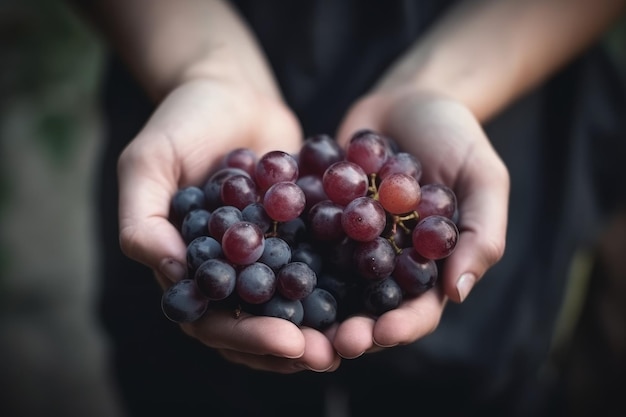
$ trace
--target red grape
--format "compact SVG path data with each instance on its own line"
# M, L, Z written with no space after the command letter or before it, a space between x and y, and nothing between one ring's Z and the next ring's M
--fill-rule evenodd
M449 256L455 249L459 236L459 231L455 224L449 218L441 216L434 215L425 218L420 221L413 230L412 239L415 250L422 256L428 259L438 260Z

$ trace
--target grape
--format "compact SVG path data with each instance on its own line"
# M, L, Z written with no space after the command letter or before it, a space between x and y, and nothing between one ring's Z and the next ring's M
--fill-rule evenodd
M241 212L243 220L248 221L257 225L263 233L269 232L268 231L272 225L272 220L267 214L263 205L259 202L250 204L244 208Z
M208 259L199 266L194 276L197 285L201 293L210 300L216 301L225 299L234 291L236 280L236 271L230 264L223 260L219 259Z
M448 187L439 183L432 183L421 186L422 197L416 209L421 219L433 215L440 215L451 219L453 218L457 208L457 202L455 193Z
M231 176L222 183L221 190L221 199L223 204L236 207L241 210L250 204L257 202L259 198L259 194L255 182L248 176L239 174Z
M378 316L390 310L397 308L402 301L402 291L398 284L391 278L387 278L382 280L373 282L366 286L363 292L363 304L366 311L376 316Z
M354 260L357 270L363 278L370 280L380 280L389 277L394 270L396 257L396 252L388 240L377 236L374 240L366 242L359 242L356 246L354 252Z
M324 191L321 177L310 175L299 178L295 183L301 188L304 193L306 201L304 212L307 213L310 211L311 207L321 201L329 199Z
M329 135L316 135L306 138L298 153L292 155L278 150L267 152L259 158L250 148L237 148L225 154L202 188L195 186L181 188L172 197L170 204L170 221L176 226L187 246L187 278L196 286L184 287L189 295L161 299L165 314L183 321L195 321L201 314L191 314L193 307L243 310L251 314L278 317L320 330L357 313L377 316L398 306L404 297L415 297L432 288L438 279L438 261L451 255L460 235L455 223L460 216L454 191L441 184L421 184L422 165L416 157L400 149L392 139L372 130L360 130L353 134L345 151Z
M317 287L325 290L329 292L335 298L338 303L343 303L343 300L347 298L348 294L354 286L354 282L349 282L341 276L335 274L327 273L322 273L318 276Z
M227 167L218 170L208 179L203 188L205 196L207 207L209 210L213 210L223 205L221 198L221 188L224 181L234 175L250 175L245 171L239 168Z
M304 193L299 186L292 182L279 182L272 185L266 192L263 201L264 207L269 217L278 222L285 222L294 219L300 215L304 209L306 202Z
M198 187L194 186L189 186L176 191L171 200L170 217L175 225L180 225L187 214L193 210L198 209L206 209L206 201L204 191Z
M359 197L350 202L345 208L341 218L341 222L343 229L348 236L353 239L361 242L373 240L383 232L386 222L385 212L381 204L377 201L369 197Z
M208 224L211 216L210 212L204 209L195 209L188 213L183 220L180 231L182 237L186 244L188 244L197 237L209 235Z
M378 172L377 174L380 179L383 179L392 174L399 173L405 174L414 177L419 182L422 175L422 168L421 164L417 158L410 154L405 152L400 152L389 157Z
M346 274L353 271L354 267L353 256L354 250L357 242L349 238L344 239L326 246L326 250L324 254L324 258L329 267L344 274Z
M208 225L209 235L214 238L219 242L221 242L224 234L229 227L234 224L243 220L242 212L234 206L221 206L213 211L209 220Z
M240 270L237 276L236 281L235 291L240 298L244 301L251 304L261 304L270 300L276 291L276 278L275 274L270 267L260 262L256 262Z
M318 330L324 330L336 321L337 313L337 302L331 293L321 288L316 288L308 296L301 300L303 311L303 316L302 325L311 327Z
M357 164L347 161L340 161L330 166L325 172L322 178L322 182L324 191L331 201L343 206L346 205L356 198L361 197L366 195L369 187L368 178L364 170Z
M378 192L379 200L381 204L387 212L398 215L408 213L416 210L421 198L421 193L419 184L415 178L401 173L395 173L388 176L382 180L378 188Z
M437 280L438 276L438 270L435 261L431 259L427 259L418 254L413 248L406 248L397 258L396 265L392 275L397 284L400 286L404 293L410 296L416 296L421 294L433 287Z
M300 300L291 300L283 297L279 294L277 294L261 306L259 313L264 316L281 318L290 321L299 327L302 323L304 312L302 304Z
M300 243L297 247L292 253L292 262L302 262L306 264L317 274L321 272L323 265L323 261L320 254L313 248L311 244L307 243Z
M344 156L344 152L337 142L327 135L322 134L309 137L304 141L299 153L299 168L301 176L311 175L312 176L322 177L326 169L334 163L343 160Z
M190 279L183 279L169 287L163 294L161 300L161 307L164 314L169 320L177 323L192 322L198 320L207 311L209 300L201 294L194 280Z
M208 236L202 236L195 239L187 245L186 256L189 276L193 277L198 267L204 262L209 259L220 258L223 256L222 248L219 242L213 238Z
M241 169L245 171L249 174L251 179L254 176L258 159L258 158L254 151L247 148L238 148L227 153L223 159L225 167L237 168Z
M291 262L280 269L276 275L277 281L277 289L280 294L288 299L297 300L304 298L311 293L317 284L317 278L315 273L306 263L300 262Z
M261 192L265 191L278 182L296 182L299 173L297 161L292 156L285 152L279 151L270 151L262 156L256 165L255 178Z
M446 217L436 215L432 215L421 220L414 229L412 235L413 246L420 255L428 259L438 260L449 256L455 249L459 236L459 232L454 222Z
M389 148L385 138L375 132L369 131L360 131L352 136L346 150L346 160L357 164L364 170L366 174L374 174L378 172L389 157Z
M346 236L341 224L341 219L343 212L343 207L329 200L324 200L314 205L311 209L308 214L309 229L313 237L320 241L326 241L339 240Z
M222 240L222 249L227 259L231 262L237 265L248 265L257 261L263 253L265 244L265 239L263 234L259 227L252 223L244 221L240 221L229 227L224 234Z
M268 237L265 241L265 245L264 250L259 260L261 262L269 266L275 271L277 271L282 267L290 262L292 257L292 252L290 247L287 242L280 238L276 237Z
M279 224L277 230L278 236L284 240L293 248L297 247L297 245L306 239L307 235L307 227L303 219L297 216L295 219Z

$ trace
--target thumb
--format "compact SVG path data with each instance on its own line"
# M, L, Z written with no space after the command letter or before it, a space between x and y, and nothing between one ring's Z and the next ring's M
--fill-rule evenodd
M349 110L341 123L336 135L337 140L339 144L345 147L354 133L360 130L366 129L384 133L382 124L384 109L386 108L380 100L373 96L364 98L355 103Z
M118 162L119 194L119 233L121 249L125 255L159 272L173 282L180 280L186 275L186 246L179 232L168 219L171 197L176 190L177 185L176 176L171 167L175 166L172 153L159 152L160 146L141 146L140 141L137 139L122 152Z

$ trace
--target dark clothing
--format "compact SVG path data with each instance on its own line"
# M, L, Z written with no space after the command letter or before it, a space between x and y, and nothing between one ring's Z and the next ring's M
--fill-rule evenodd
M115 57L108 69L104 91L109 143L102 167L100 202L103 249L102 318L111 336L115 367L124 399L134 416L210 415L241 416L322 415L328 387L347 394L353 415L392 415L408 409L417 415L514 416L539 415L547 392L542 376L573 253L593 236L607 212L624 199L624 182L613 168L626 159L626 130L618 117L626 114L621 83L602 51L595 48L531 93L518 100L484 128L510 170L512 185L506 255L492 268L462 305L449 304L437 331L412 345L345 361L335 374L304 373L288 376L257 372L223 361L217 354L184 334L160 310L160 292L149 270L123 256L118 246L116 160L123 147L137 133L154 108ZM451 1L389 1L385 2L321 1L289 2L243 0L235 2L256 32L273 67L287 101L300 118L306 134L334 133L348 106L376 81L383 70L443 13Z

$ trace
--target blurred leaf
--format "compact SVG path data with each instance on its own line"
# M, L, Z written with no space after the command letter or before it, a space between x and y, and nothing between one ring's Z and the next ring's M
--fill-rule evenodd
M70 115L61 113L48 113L42 114L36 129L36 133L33 138L53 164L57 167L63 167L72 159L77 148L77 128L74 120Z

